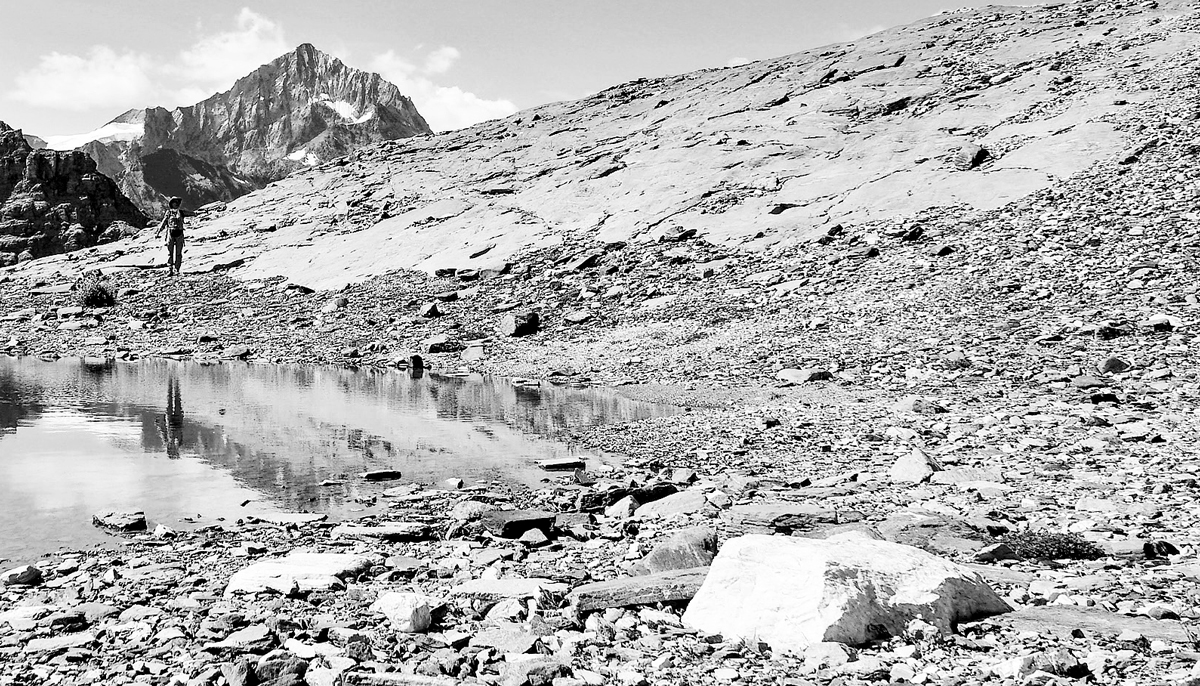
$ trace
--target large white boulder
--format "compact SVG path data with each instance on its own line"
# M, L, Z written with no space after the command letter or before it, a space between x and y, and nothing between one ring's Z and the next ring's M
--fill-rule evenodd
M287 595L299 592L344 588L344 579L362 573L372 566L375 559L369 556L343 553L294 552L282 558L258 562L235 573L230 579L226 589L226 595L272 591Z
M821 540L762 535L749 535L727 541L715 559L708 576L683 616L684 623L699 630L734 638L767 642L775 652L801 653L808 645L830 641L856 645L891 635L899 635L911 621L918 618L949 634L958 623L1012 610L975 572L913 547L858 537L837 536Z
M385 615L389 618L397 631L408 633L415 633L427 631L431 623L431 613L433 609L443 605L441 601L421 594L396 592L385 592L369 607L372 611Z

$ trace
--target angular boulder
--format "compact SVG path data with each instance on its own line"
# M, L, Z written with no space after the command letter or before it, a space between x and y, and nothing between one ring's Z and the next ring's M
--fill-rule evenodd
M93 525L102 528L122 532L143 531L147 529L145 514L140 512L112 512L98 513L93 516Z
M31 565L26 565L8 570L0 574L0 582L4 585L35 585L41 582L43 576L40 569Z
M431 623L431 610L443 604L439 601L423 595L413 593L387 592L380 596L370 607L372 611L385 615L390 620L397 631L408 633L417 633L426 631Z
M888 636L899 635L913 619L920 619L947 633L963 622L1012 610L975 572L912 547L862 538L839 536L823 540L750 535L728 541L715 559L707 577L682 618L686 626L732 638L765 641L777 652L801 653L808 645L829 641L857 645Z
M697 490L685 490L642 505L636 511L636 515L644 517L663 517L684 514L691 514L702 511L715 509L708 501L705 494Z
M717 547L717 535L715 531L706 527L693 527L676 532L657 543L648 555L631 567L630 573L636 576L676 570L709 566L716 555Z
M505 538L516 538L532 529L537 529L549 536L554 525L555 517L554 513L537 510L494 510L482 514L481 519L484 528L493 535Z
M536 334L540 327L540 316L535 310L522 314L509 314L502 318L498 326L500 334L507 337L521 337Z
M919 484L931 478L934 473L942 470L942 464L919 448L913 448L909 453L901 456L895 461L889 470L889 477L892 482L899 483Z

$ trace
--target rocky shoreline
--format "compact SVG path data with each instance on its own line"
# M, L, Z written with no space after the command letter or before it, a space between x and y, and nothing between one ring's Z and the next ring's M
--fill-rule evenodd
M555 241L515 253L497 267L378 273L376 256L347 252L364 270L337 292L316 290L254 261L257 251L299 248L331 281L344 264L312 254L382 224L394 210L412 224L389 249L399 256L416 231L449 231L452 200L430 191L431 209L400 207L386 189L407 147L370 148L194 220L182 279L161 275L161 247L147 236L0 269L0 354L131 360L159 357L225 364L293 362L384 369L411 367L414 354L436 373L481 372L551 383L601 384L690 409L675 416L567 432L562 438L627 456L622 469L560 473L534 491L395 483L388 515L348 525L317 521L241 521L190 531L124 532L119 552L61 553L15 564L0 592L0 686L11 684L554 684L1005 684L1200 684L1197 417L1196 331L1200 127L1188 91L1198 86L1182 32L1196 23L1187 15L1168 37L1157 19L1136 24L1148 42L1172 39L1163 69L1136 64L1137 41L1080 43L1042 67L1023 62L1005 73L973 62L946 102L948 108L1024 76L1053 80L1044 103L1004 120L1018 129L1085 93L1106 121L1077 132L1079 144L1054 143L1059 123L1025 159L1049 160L1109 129L1132 147L991 210L939 207L899 219L826 222L805 233L784 224L801 205L760 186L725 187L682 226L662 218L631 241L599 241L594 227L555 223ZM98 270L117 299L112 307L81 307L72 288L78 276ZM859 578L854 611L821 609L811 590ZM1065 26L1108 36L1098 4L1055 8ZM823 632L807 623L811 617L871 619L867 633ZM968 148L963 176L1003 162L1009 148ZM489 256L485 232L456 234L450 255ZM722 154L759 144L756 124L746 134L707 136ZM522 189L486 180L477 213ZM588 183L642 167L605 162ZM851 216L863 219L890 197L867 196ZM643 84L598 95L592 105L643 91ZM718 240L726 221L753 241ZM1093 70L1100 48L1117 77ZM711 608L728 608L728 624L713 626ZM916 587L918 579L954 580L954 586ZM961 135L984 141L990 125L982 125ZM888 119L838 109L830 116ZM1000 614L984 587L1013 610ZM954 162L923 157L911 166Z
M119 552L63 552L7 572L0 600L0 683L309 684L580 684L775 683L795 686L834 683L1065 683L1086 677L1101 683L1189 683L1200 670L1191 631L1200 575L1189 533L1192 480L1178 461L1094 455L1082 466L1041 462L1028 473L1017 472L1021 451L968 461L911 447L873 468L862 466L814 479L828 468L795 460L772 471L738 455L787 453L801 425L767 416L757 407L755 423L745 408L654 420L640 429L667 437L654 443L630 428L603 432L655 450L621 468L563 473L536 491L499 491L493 487L380 482L388 515L336 525L315 514L233 522L189 531L147 526L137 515L99 516L96 524L122 531ZM734 635L735 625L696 630L685 609L713 571L736 563L733 578L779 584L778 564L812 565L812 551L772 561L717 553L769 534L823 546L838 577L887 573L899 555L924 555L984 589L1013 612L974 620L971 593L931 591L944 600L884 604L894 584L928 575L910 570L890 581L853 586L871 595L877 617L900 617L885 635L813 642L793 630ZM671 440L741 423L733 464L709 471L679 465L710 460L701 450L667 460ZM779 610L749 590L715 585L716 605L753 620ZM910 401L891 409L915 424L948 414ZM896 547L853 562L846 552L870 544ZM994 435L1023 433L1032 423L990 423ZM790 600L805 594L779 589ZM862 616L858 605L841 616Z

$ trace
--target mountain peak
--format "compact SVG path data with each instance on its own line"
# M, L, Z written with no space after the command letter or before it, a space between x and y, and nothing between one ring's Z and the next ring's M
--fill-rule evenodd
M133 201L152 215L164 206L166 197L181 196L188 208L219 200L229 200L282 178L295 169L314 166L346 154L365 145L432 132L409 98L377 74L356 69L309 43L304 43L237 80L229 90L213 95L197 104L170 110L159 107L127 111L94 132L53 141L56 147L84 148L98 161L102 172L116 180Z

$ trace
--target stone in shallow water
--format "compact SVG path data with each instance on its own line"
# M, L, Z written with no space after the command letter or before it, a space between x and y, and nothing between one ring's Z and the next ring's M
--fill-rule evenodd
M379 470L369 471L361 474L362 478L368 481L375 481L394 480L402 478L402 473L398 470Z
M366 571L374 563L370 556L341 553L311 553L297 552L280 559L258 562L235 573L230 579L226 589L226 595L272 591L287 594L317 590L325 590L344 587L344 579Z
M840 536L822 540L751 535L728 541L715 559L707 579L690 604L682 620L692 628L730 638L765 641L777 652L802 653L810 644L831 641L857 645L888 636L900 635L912 620L919 619L948 634L960 622L1010 611L1009 606L974 572L913 547L860 538Z
M145 514L139 511L122 513L116 512L110 512L98 513L93 516L93 524L98 527L122 532L135 531L143 531L147 529Z
M254 515L255 518L266 522L283 526L290 525L309 524L326 520L328 515L319 513L276 513L274 514L266 514Z

